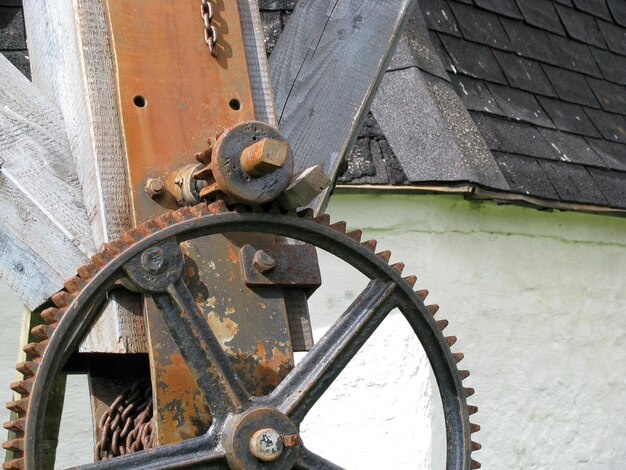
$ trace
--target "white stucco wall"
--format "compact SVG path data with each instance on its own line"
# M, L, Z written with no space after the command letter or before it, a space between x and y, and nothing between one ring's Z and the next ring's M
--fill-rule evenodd
M474 419L483 429L474 436L484 447L476 456L486 469L609 470L625 468L626 448L626 220L604 216L554 212L470 202L455 196L375 196L334 195L328 210L334 220L347 220L350 227L363 229L365 238L378 238L379 248L393 250L392 261L406 262L405 273L418 275L417 287L430 289L429 301L442 305L437 317L451 320L446 333L460 337L454 348L467 356L460 365L473 373L466 383L477 391L470 401L481 409ZM303 439L312 449L348 468L370 469L393 468L442 468L445 449L440 411L423 354L400 316L393 313L307 418L303 426ZM364 279L334 261L329 255L321 254L324 285L310 300L315 332L317 337L364 287ZM3 385L11 382L21 310L6 288L0 285L0 313L3 324L0 375ZM88 435L85 418L66 428L71 447L86 448ZM86 400L73 397L71 411L79 416L86 408ZM85 462L90 452L82 451Z

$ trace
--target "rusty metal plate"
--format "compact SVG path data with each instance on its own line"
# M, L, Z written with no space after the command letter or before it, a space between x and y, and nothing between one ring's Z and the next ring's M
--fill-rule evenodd
M318 263L316 249L311 245L276 245L270 249L260 250L249 244L245 244L240 251L241 269L246 285L250 287L266 286L289 287L300 287L314 290L321 285L321 275ZM269 254L275 261L275 265L270 269L266 270L262 267L255 266L255 256L259 250Z
M159 205L168 209L177 209L174 197L162 197L156 205L144 191L147 178L166 176L184 164L194 162L193 156L206 148L208 138L244 120L255 120L255 114L237 2L233 1L214 2L214 17L212 23L219 33L218 58L212 56L205 42L200 0L107 0L118 75L118 87L128 160L135 219L140 222L160 213Z
M118 75L118 90L127 155L135 223L140 223L164 211L177 208L176 197L168 191L153 200L145 189L149 178L162 178L168 187L178 169L193 162L195 154L206 149L208 139L241 121L255 120L255 114L237 1L213 1L214 16L212 22L219 36L217 57L213 57L205 41L200 0L106 0ZM254 393L261 393L276 385L294 365L283 297L278 292L259 294L246 287L241 278L238 253L241 246L251 240L239 241L216 235L212 240L200 239L187 243L184 249L189 256L188 277L194 297L233 361L234 365ZM210 413L189 370L155 306L148 302L146 306L146 319L154 394L158 443L167 444L204 433L212 421ZM273 237L254 237L269 245L274 243Z

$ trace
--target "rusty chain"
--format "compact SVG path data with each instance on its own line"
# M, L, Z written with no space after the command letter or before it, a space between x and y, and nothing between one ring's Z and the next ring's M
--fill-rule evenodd
M210 52L213 57L218 57L218 52L217 47L218 37L217 30L212 23L213 17L213 6L209 0L201 0L201 13L204 25L204 38Z
M149 381L141 380L123 390L104 413L99 421L97 429L99 437L95 452L96 461L105 460L142 450L153 448L155 435L152 420L153 413L152 396L152 389Z

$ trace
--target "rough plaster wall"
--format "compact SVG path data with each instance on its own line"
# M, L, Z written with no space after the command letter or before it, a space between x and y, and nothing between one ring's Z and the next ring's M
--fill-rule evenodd
M437 316L451 320L446 333L460 337L454 349L467 355L461 365L473 373L466 382L477 391L470 401L481 409L474 419L483 427L475 436L484 448L475 454L486 469L535 469L558 470L583 469L622 470L626 461L626 295L626 220L608 217L568 213L547 213L529 209L467 202L455 196L361 196L335 195L328 209L334 220L347 219L348 225L364 229L364 238L379 238L379 247L392 249L394 259L406 262L405 272L418 275L417 287L430 289L429 301L442 305ZM402 335L391 350L380 344L379 353L402 355ZM341 390L348 402L359 400L358 386ZM326 437L333 443L340 437L330 425ZM434 455L432 469L444 469L440 456ZM334 284L335 289L351 289L349 279ZM376 454L378 450L366 444L362 452ZM404 375L415 373L411 366L402 367ZM399 387L393 390L398 396L408 391ZM398 416L405 413L404 408L397 408ZM356 413L353 417L363 419L363 413ZM407 468L402 460L396 467Z
M474 419L483 427L476 437L484 449L476 454L485 469L622 470L626 461L626 304L626 219L568 213L547 213L529 209L467 202L455 196L365 196L335 195L328 209L334 220L346 219L350 226L364 229L364 238L378 238L380 247L393 250L392 261L403 260L407 266L404 272L418 275L418 286L432 291L429 300L442 305L437 317L448 318L451 323L446 333L460 337L455 349L467 355L461 365L473 372L467 383L478 391L470 401L481 409ZM303 426L303 437L311 448L351 469L420 468L442 469L444 450L439 403L430 399L433 392L423 354L410 336L401 317L393 313L309 416ZM365 282L322 253L324 285L312 298L311 309L317 337L363 288ZM89 461L89 420L82 418L88 411L86 398L74 386L66 422L64 464ZM0 286L0 314L4 327L0 343L0 378L6 386L13 378L12 367L16 350L21 308L4 286Z

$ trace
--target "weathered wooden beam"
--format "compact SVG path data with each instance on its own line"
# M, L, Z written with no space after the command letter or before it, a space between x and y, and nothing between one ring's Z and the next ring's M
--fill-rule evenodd
M295 156L297 172L319 164L333 181L344 155L351 149L363 119L385 70L405 21L416 2L412 0L300 0L295 9L270 58L270 75L275 96L280 130L289 138ZM329 192L328 189L312 203L318 212L324 209Z
M248 69L253 98L256 119L277 126L277 119L272 88L270 81L268 65L261 19L259 11L258 0L237 0L238 4Z
M116 77L105 6L103 0L32 0L24 4L25 18L33 83L60 109L65 121L73 159L80 184L93 238L98 245L116 238L133 225L130 203L125 150L118 106ZM80 352L102 352L109 353L146 352L145 335L141 317L132 310L139 303L130 296L120 297L116 294L110 301L99 320L81 345Z
M33 83L60 109L65 120L73 157L82 189L94 239L97 245L111 240L132 227L122 127L119 116L116 86L116 77L104 4L103 0L31 0L24 3L24 10Z
M48 299L50 295L62 288L64 279L70 277L95 249L76 173L70 158L70 148L62 116L4 56L0 55L0 133L0 277L11 286L20 299L31 309L35 309Z

